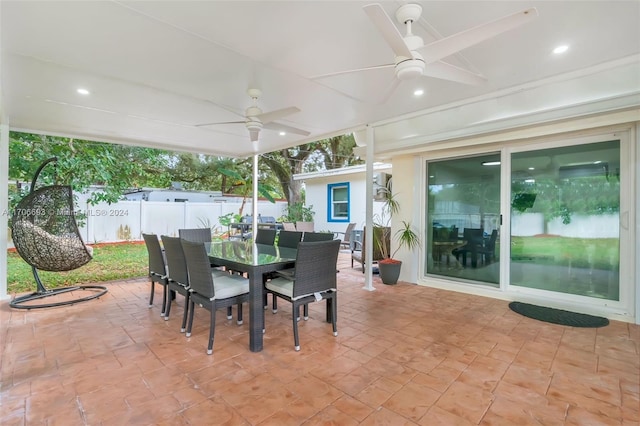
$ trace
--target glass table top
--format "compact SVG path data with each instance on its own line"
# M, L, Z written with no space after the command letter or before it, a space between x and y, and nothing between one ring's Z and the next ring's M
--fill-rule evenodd
M273 245L254 244L252 241L216 241L214 242L205 244L210 257L221 259L254 266L265 265L273 263L290 262L295 262L297 250L293 248L281 247Z

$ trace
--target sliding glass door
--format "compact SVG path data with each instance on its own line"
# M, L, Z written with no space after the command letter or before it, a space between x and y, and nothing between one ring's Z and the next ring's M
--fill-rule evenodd
M620 140L514 153L511 158L511 194L510 285L522 287L619 301L620 242L619 238L620 208Z
M430 274L497 286L499 282L500 261L499 250L500 215L500 153L494 153L486 155L427 162L428 183L427 188L428 193L426 227L427 232L426 273Z
M425 275L467 284L498 287L505 291L535 294L543 297L574 298L588 297L595 300L622 301L626 295L621 287L621 222L622 194L627 189L621 189L621 161L624 144L619 140L591 137L587 140L561 142L524 146L487 154L426 161L427 175ZM502 237L502 257L500 248L501 232L510 232ZM501 227L504 218L509 226Z

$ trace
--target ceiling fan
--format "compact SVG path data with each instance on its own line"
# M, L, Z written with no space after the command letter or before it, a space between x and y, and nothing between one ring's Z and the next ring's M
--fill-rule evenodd
M364 6L363 9L378 29L395 54L394 63L332 73L311 77L316 79L343 74L383 68L394 68L395 77L384 99L388 98L401 81L416 78L422 76L438 78L471 85L480 84L487 80L482 76L440 60L464 49L517 27L535 18L539 14L535 8L527 9L469 29L449 36L425 45L422 37L412 34L412 23L417 21L421 17L422 7L417 4L406 4L399 7L394 15L398 23L405 26L405 35L403 36L379 3Z
M310 132L283 124L275 123L275 121L301 111L296 107L290 107L264 113L256 104L262 92L258 89L249 88L247 93L251 98L254 104L245 110L245 120L224 122L217 122L198 124L195 126L200 127L227 124L244 124L249 132L251 141L258 142L260 131L264 128L272 130L297 134L305 136L310 135Z

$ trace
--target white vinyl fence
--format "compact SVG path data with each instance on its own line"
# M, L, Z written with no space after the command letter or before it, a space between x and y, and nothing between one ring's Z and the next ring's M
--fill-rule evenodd
M142 240L142 233L154 233L160 235L177 236L179 228L195 228L208 227L217 232L223 232L228 230L219 223L219 217L229 213L238 213L241 206L241 202L223 202L205 203L138 201L121 201L114 204L101 204L94 206L87 205L82 211L87 214L84 225L80 227L81 236L86 243L97 243L136 240ZM260 216L272 216L277 218L283 215L287 202L259 203L258 209ZM243 209L243 214L252 214L252 203L247 201Z

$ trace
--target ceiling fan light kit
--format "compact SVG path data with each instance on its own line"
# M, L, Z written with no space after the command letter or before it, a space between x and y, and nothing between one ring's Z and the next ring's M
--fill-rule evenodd
M424 74L426 63L421 59L416 58L405 60L396 64L395 73L396 77L400 80L408 80L416 78L421 76Z

